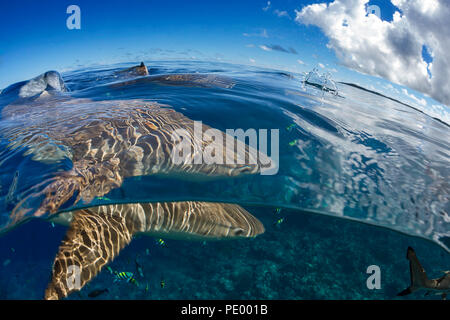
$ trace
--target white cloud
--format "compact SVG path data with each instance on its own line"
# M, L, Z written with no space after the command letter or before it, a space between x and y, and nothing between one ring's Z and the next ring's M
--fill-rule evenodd
M394 87L391 83L389 83L384 86L383 87L393 93L400 94L400 91Z
M275 9L274 12L278 17L286 17L290 18L289 13L288 15L287 11L281 11L277 9Z
M423 106L426 106L427 104L426 100L423 98L421 98L421 99L417 97L413 94L408 92L408 90L404 88L402 88L401 92L417 103Z
M251 63L255 63L256 62L255 59L251 58L249 58L249 60Z
M271 51L273 50L265 45L259 45L260 48L265 51Z
M318 66L324 69L325 67L322 63L318 63Z
M303 60L298 59L297 62L302 65L306 63L302 61Z
M271 6L271 1L268 1L266 7L263 7L262 10L265 11L269 10Z
M304 24L318 26L330 40L327 46L335 51L337 57L343 65L363 73L383 77L395 83L401 84L428 95L441 102L450 106L450 31L450 1L444 0L391 0L403 13L395 12L391 22L381 20L374 14L366 15L366 6L369 0L336 0L328 5L324 3L308 5L300 11L296 10L296 22ZM422 45L426 45L433 59L433 64L427 64L422 57ZM427 66L432 74L430 79L427 70Z
M262 29L260 33L243 33L243 36L248 37L260 37L267 38L269 37L266 29Z
M450 113L446 111L444 106L435 104L437 105L431 105L425 112L432 116L440 119L450 125Z
M246 47L252 48L256 46L253 44L248 44L247 43Z

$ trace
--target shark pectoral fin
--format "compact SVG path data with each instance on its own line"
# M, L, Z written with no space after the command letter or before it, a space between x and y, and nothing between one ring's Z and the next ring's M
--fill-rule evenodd
M87 162L86 164L80 161L77 170L78 175L83 177L83 186L81 192L81 197L85 202L89 202L96 197L100 197L110 192L112 189L120 187L122 184L123 178L119 171L120 159L116 158L112 158L109 160L93 164Z
M113 260L126 245L130 242L135 231L134 221L125 219L121 212L117 211L114 206L102 206L77 211L73 213L73 219L65 237L60 246L53 265L52 278L45 292L45 299L60 299L66 297L71 293L79 290L89 281L108 263Z
M11 221L17 221L21 219L25 213L29 212L31 208L38 207L32 214L37 217L56 213L59 209L65 205L75 205L81 198L86 204L96 197L103 196L113 189L119 187L122 183L122 178L119 172L119 159L114 158L107 161L96 163L89 161L79 161L74 163L71 171L62 173L34 187L38 189L45 185L43 189L32 193L20 201L12 211L11 216Z

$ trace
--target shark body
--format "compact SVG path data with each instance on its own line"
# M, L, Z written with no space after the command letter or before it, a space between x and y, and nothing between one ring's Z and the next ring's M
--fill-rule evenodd
M49 163L68 160L73 164L69 170L58 172L34 187L32 192L18 203L10 214L10 222L0 231L5 232L33 217L42 217L52 222L70 225L54 261L51 280L45 292L45 299L61 299L79 290L119 254L120 250L139 234L187 239L201 239L252 238L264 232L262 223L239 205L191 201L102 205L59 214L60 208L70 202L73 206L82 199L86 204L96 197L102 197L114 188L119 188L127 177L155 175L182 176L187 179L209 179L259 173L267 159L260 161L265 156L245 145L245 155L248 159L258 154L260 159L244 166L228 160L236 160L235 150L220 144L205 133L210 127L204 125L200 128L203 135L201 142L194 132L194 121L166 105L140 100L118 100L94 101L87 99L75 99L66 94L54 94L67 90L59 74L51 73L42 75L15 89L28 94L3 108L0 135L9 142L9 149L25 147L34 160ZM171 133L181 128L190 138L194 152L186 157L193 158L208 147L223 148L223 164L194 164L193 160L174 164L171 151L174 145ZM176 81L177 85L194 80L206 84L218 78L198 77L178 75L174 77L157 78L167 82ZM125 70L124 75L148 75L147 68L142 65ZM73 287L70 281L74 267L78 272L81 285Z

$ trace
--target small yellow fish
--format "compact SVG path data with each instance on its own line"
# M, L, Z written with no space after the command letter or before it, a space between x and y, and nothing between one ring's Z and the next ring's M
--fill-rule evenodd
M279 219L275 222L276 226L280 226L282 222L283 223L284 222L284 218L281 218Z
M145 289L145 292L148 292L149 291L149 287L147 282Z
M295 146L297 142L297 140L292 140L294 141L289 142L289 146Z
M159 244L161 246L166 246L166 244L164 240L160 238L160 239L157 240L157 244Z
M97 197L98 200L110 201L112 199L106 198L108 197L100 196L102 197Z
M281 212L281 208L276 208L275 212L276 214L280 214Z
M165 280L162 279L160 283L161 288L164 288L165 286Z
M290 124L290 125L285 128L287 129L285 130L290 131L297 125L295 124Z
M139 283L133 278L131 278L127 281L131 283L132 283L138 287L139 287Z
M113 281L116 282L122 280L126 280L124 281L132 283L137 286L138 286L138 282L136 280L133 276L133 273L129 272L115 272L116 279Z

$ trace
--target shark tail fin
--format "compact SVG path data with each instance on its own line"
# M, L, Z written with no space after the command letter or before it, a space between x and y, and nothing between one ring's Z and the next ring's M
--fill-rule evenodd
M397 294L397 296L402 296L407 295L424 287L425 283L429 281L426 273L424 269L421 265L419 261L413 248L408 247L407 252L407 258L410 262L410 277L411 283L409 287Z

